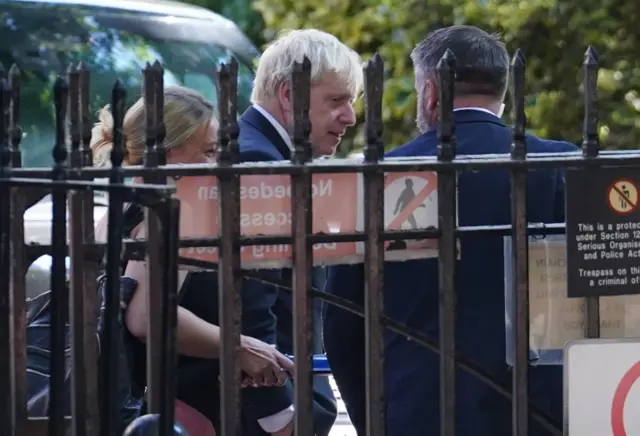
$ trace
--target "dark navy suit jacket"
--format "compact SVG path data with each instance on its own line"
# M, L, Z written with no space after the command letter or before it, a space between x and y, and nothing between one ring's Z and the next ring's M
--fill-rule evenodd
M241 117L239 121L239 138L240 162L290 160L290 150L282 137L272 124L257 109L250 107ZM315 376L314 381L314 415L316 436L327 436L337 416L336 401L326 376ZM273 303L272 310L277 319L277 344L280 351L286 354L293 354L293 334L292 323L293 319L292 300L290 293L280 289ZM250 409L261 411L259 418L276 413L293 403L293 395L290 384L282 388L275 388L263 389L265 393L264 401L254 403ZM314 305L314 321L315 353L322 353L321 329L320 325L321 317L321 301L316 301ZM314 272L313 283L316 288L324 289L326 273L323 269L315 268ZM287 283L291 283L291 269L282 269L279 276ZM286 398L288 403L282 406Z
M481 366L505 386L511 386L511 372L505 363L505 323L503 241L501 236L476 234L460 238L461 252L456 271L457 308L456 339L457 353ZM437 354L388 331L385 335L385 383L387 407L387 436L422 436L439 434L439 363ZM385 263L384 274L385 311L388 316L422 331L434 339L438 340L438 260L432 259ZM324 343L331 368L351 418L360 435L365 435L364 327L362 319L327 305L324 322ZM457 373L457 436L511 436L510 402L474 377L458 369ZM505 171L462 172L459 177L459 226L511 224L509 173ZM511 132L497 116L477 110L461 110L454 113L458 154L478 154L509 153L512 141ZM538 170L529 173L528 192L528 218L530 222L564 222L564 183L560 170ZM536 405L552 416L557 423L562 424L562 367L531 367L530 374L530 396ZM363 265L330 267L327 291L363 305ZM436 154L437 134L435 129L388 153L387 157L408 156L432 156ZM575 145L563 142L544 140L528 134L527 143L529 153L576 151ZM531 436L549 436L533 420Z

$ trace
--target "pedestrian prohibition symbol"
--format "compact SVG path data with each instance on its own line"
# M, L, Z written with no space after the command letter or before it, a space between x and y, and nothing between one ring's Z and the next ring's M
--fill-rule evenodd
M608 202L611 209L617 214L624 215L631 213L636 209L638 202L638 189L633 181L626 179L621 179L614 182L608 189Z
M435 212L436 203L437 175L433 173L416 173L411 175L401 174L388 174L385 178L385 201L389 214L385 213L386 228L390 230L399 230L403 228L414 230L427 228L438 223L430 221L438 218Z

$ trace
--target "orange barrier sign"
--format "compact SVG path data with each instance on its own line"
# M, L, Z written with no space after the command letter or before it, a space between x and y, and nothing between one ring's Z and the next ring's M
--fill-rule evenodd
M241 177L240 197L241 201L240 227L242 236L271 235L291 235L291 188L290 177L286 175L252 175ZM345 174L314 174L312 180L313 214L312 232L325 234L364 231L363 174L349 173ZM408 173L390 173L385 175L385 229L425 229L437 226L437 174L430 172L412 172ZM210 176L182 177L177 182L177 194L181 201L180 233L182 238L218 237L220 193L217 178ZM291 245L281 245L242 246L241 256L243 268L274 268L290 266L292 255ZM313 251L315 265L363 263L364 254L364 242L352 243L330 243L314 244ZM437 256L437 240L387 241L385 256L386 260L404 260ZM218 262L218 251L216 247L182 248L180 255L186 258Z

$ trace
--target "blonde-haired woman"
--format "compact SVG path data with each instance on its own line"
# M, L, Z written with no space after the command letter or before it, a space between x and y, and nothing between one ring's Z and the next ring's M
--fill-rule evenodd
M220 330L218 326L217 287L217 276L215 272L190 273L179 291L181 300L178 310L177 348L178 355L177 378L177 398L200 412L215 424L218 420L217 378L215 369L220 345ZM167 150L167 163L205 163L214 158L218 127L213 107L203 96L186 87L173 86L165 89L164 98L165 146ZM265 386L279 385L286 380L286 372L293 369L292 362L266 342L274 343L275 321L268 303L258 294L244 291L243 302L245 313L250 312L250 316L244 316L249 322L244 325L239 358L241 367L247 376ZM129 261L124 275L139 282L126 311L125 322L133 349L132 376L135 383L143 389L146 384L146 354L147 316L146 295L148 288L144 261ZM125 140L125 165L141 165L146 145L144 100L140 99L125 113L123 129ZM91 145L96 166L110 166L113 120L108 106L99 112L99 121L93 129ZM97 237L104 239L106 217L98 226ZM140 226L132 233L142 230Z

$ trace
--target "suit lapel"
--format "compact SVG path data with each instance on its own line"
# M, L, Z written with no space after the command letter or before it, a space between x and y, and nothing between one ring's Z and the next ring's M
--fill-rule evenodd
M282 137L270 121L263 116L259 111L252 106L247 109L241 117L241 120L252 126L266 137L273 145L283 157L286 161L291 159L291 151Z

